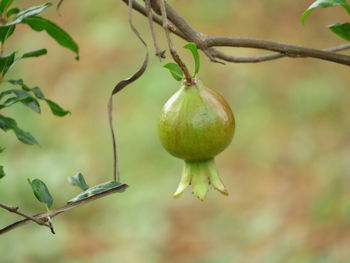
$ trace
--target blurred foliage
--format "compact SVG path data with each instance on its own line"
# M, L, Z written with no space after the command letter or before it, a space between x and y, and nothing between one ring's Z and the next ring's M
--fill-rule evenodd
M124 194L113 195L63 214L53 219L57 233L54 237L47 229L31 224L17 229L1 237L0 245L1 262L8 263L54 262L77 263L111 262L228 263L236 262L253 263L348 263L350 259L350 191L350 119L348 111L350 77L347 66L311 59L284 59L258 64L213 64L201 53L202 64L199 76L205 85L216 90L226 97L236 115L237 129L232 145L217 158L218 169L231 194L226 198L211 190L205 202L199 202L189 192L176 201L171 196L179 181L182 163L165 152L158 141L157 128L158 115L163 104L178 88L178 83L170 77L157 58L153 57L150 66L143 77L115 97L115 108L122 181L131 186ZM3 203L20 206L23 211L34 214L42 211L42 206L35 199L25 178L40 177L46 182L55 200L55 208L79 193L79 189L68 184L67 178L81 170L91 186L112 179L112 153L106 108L106 104L111 91L117 81L130 75L142 61L143 50L127 24L127 8L121 1L106 0L99 6L87 1L64 1L59 16L54 9L47 11L48 16L72 34L80 45L80 62L74 61L70 53L63 51L43 33L29 37L30 31L24 28L17 30L7 45L12 48L36 48L39 43L47 47L49 56L37 58L34 70L26 61L9 75L23 75L29 85L38 84L48 96L73 113L69 116L59 120L44 111L40 117L20 106L5 110L19 121L22 127L40 139L41 147L30 147L17 143L16 138L0 136L0 144L7 149L0 155L1 162L7 165L7 176L1 179L0 198ZM189 0L170 1L195 28L210 34L265 38L313 47L323 48L341 44L342 40L330 34L324 24L349 18L336 7L325 12L314 10L306 25L300 25L299 16L307 7L306 1L219 1L214 9L211 1ZM145 18L135 14L135 23L147 39L151 40ZM19 219L16 215L0 211L0 224L5 225ZM188 51L182 49L183 41L175 40L178 49L191 68L192 58ZM256 50L229 49L235 55L258 54ZM157 28L162 47L166 47L161 29ZM42 1L23 1L23 5L41 4Z
M11 50L4 54L6 41L13 35L16 28L22 24L28 24L33 31L45 31L57 42L62 46L70 49L79 56L79 48L73 39L61 28L49 20L38 16L42 12L53 4L48 2L41 5L28 7L22 10L12 6L14 0L0 0L0 16L1 20L0 31L0 83L1 87L0 98L0 109L4 109L15 106L20 103L37 113L41 114L41 108L39 100L45 101L51 110L52 114L62 117L70 113L56 103L46 98L39 87L30 88L20 79L15 80L8 78L8 73L18 61L29 58L38 57L47 54L47 50L43 48L37 50L26 52L18 57L18 50ZM20 142L30 145L38 145L38 141L30 133L23 130L19 127L16 120L10 117L3 115L3 110L0 115L0 126L1 132L5 132L12 131ZM44 202L50 207L53 200L49 194L44 182L40 180L34 180L33 183L29 180L35 195L39 201ZM3 165L0 165L0 178L5 177L5 170ZM2 152L6 148L0 148Z

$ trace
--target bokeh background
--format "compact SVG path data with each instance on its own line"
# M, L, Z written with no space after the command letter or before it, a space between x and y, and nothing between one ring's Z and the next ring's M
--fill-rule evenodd
M152 55L146 74L115 97L115 110L122 182L132 185L125 193L112 195L53 218L57 233L53 235L45 228L30 223L0 237L0 263L93 263L97 262L150 263L257 263L350 263L350 117L349 112L350 90L350 75L347 67L333 63L312 59L295 59L287 58L259 64L213 64L201 53L202 67L200 76L205 85L222 94L232 107L236 117L237 127L234 139L230 147L216 158L219 171L230 193L227 198L212 190L204 202L197 200L189 191L176 201L171 197L180 179L182 161L172 157L161 147L157 134L157 121L161 107L177 89L179 85L162 66L171 59L161 62ZM42 115L37 114L20 105L4 110L5 114L16 118L22 128L29 131L39 140L41 147L23 145L10 133L1 133L0 144L7 149L0 157L0 161L6 167L7 176L0 182L0 199L2 203L19 206L25 212L34 214L45 210L32 194L26 178L39 178L46 182L55 199L54 207L61 206L80 191L67 183L67 177L82 171L90 185L110 180L112 175L112 151L106 111L106 105L110 93L117 81L131 75L140 64L144 55L144 49L128 27L127 20L127 6L121 1L113 0L95 1L66 1L62 5L60 17L52 7L45 15L67 30L81 46L81 60L76 62L73 53L60 47L44 33L33 33L24 25L19 27L5 48L8 52L15 49L23 52L44 47L48 47L49 55L19 63L11 75L12 79L22 75L28 85L41 87L47 96L71 111L72 115L62 118L54 117L44 105ZM261 38L319 48L324 48L345 43L327 30L326 25L349 20L344 10L339 7L314 11L304 25L300 24L299 16L312 1L174 0L169 2L197 29L208 34ZM135 24L147 40L153 55L154 51L145 18L135 13ZM0 227L19 219L16 215L0 210ZM178 50L190 67L192 62L189 52L183 49L184 41L175 40ZM263 53L255 50L230 48L227 52L238 55L253 55ZM17 6L26 7L44 2L16 0ZM162 49L166 47L161 29L156 27Z

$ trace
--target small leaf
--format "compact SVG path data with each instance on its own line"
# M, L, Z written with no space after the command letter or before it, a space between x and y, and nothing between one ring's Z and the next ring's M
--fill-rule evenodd
M20 80L8 80L8 82L14 85L19 85L23 88L22 89L29 92L30 90L35 96L35 97L41 100L44 100L48 105L49 106L52 113L57 116L62 117L70 113L70 111L64 109L56 103L51 100L45 98L43 93L42 92L38 87L30 88L26 85L24 83L22 79L18 79ZM0 97L1 99L1 95L0 93Z
M40 50L35 50L30 52L24 53L22 56L18 57L12 61L12 62L8 67L6 72L8 72L16 63L22 59L26 58L37 57L47 54L47 50L45 49L38 49Z
M338 23L328 26L328 27L331 31L340 37L348 41L350 41L350 23L344 23L342 24Z
M195 71L194 76L199 72L200 66L199 53L197 47L195 43L190 42L190 43L187 44L183 47L191 51L192 54L194 59L195 67Z
M29 178L27 179L31 187L36 198L41 202L46 204L48 208L52 208L51 207L53 203L53 199L45 183L39 179L35 179L31 180Z
M313 9L318 8L326 8L340 5L344 6L345 3L346 5L346 1L344 0L317 0L307 8L305 12L304 12L301 17L301 21L303 24L310 13L311 13Z
M31 90L38 99L45 99L44 95L40 89L41 88L35 87L31 89L28 90Z
M22 87L21 88L25 91L32 91L32 89L31 89L25 84L24 83L22 79L17 79L19 80L7 80L7 82L14 85L18 85Z
M15 56L15 52L13 52L10 54L5 56L1 56L0 59L0 73L3 77L6 74L12 64L13 64Z
M36 50L29 52L23 54L21 58L40 57L38 56L46 55L47 53L47 49L43 48L43 49Z
M24 98L22 98L12 97L8 99L2 104L0 104L0 109L3 108L12 106L12 105L17 103L20 102L26 106L30 107L33 110L38 113L40 113L40 106L38 102L34 99L30 97Z
M175 79L175 80L180 81L183 79L183 73L181 69L178 65L179 64L173 63L168 63L163 67L167 68Z
M41 113L40 105L38 101L32 97L31 96L29 97L23 99L22 98L20 102L24 105L30 108L37 113Z
M13 33L15 29L15 28L14 24L13 26L0 26L0 42L3 44Z
M25 18L27 18L38 15L40 13L46 9L48 7L52 5L52 4L48 2L38 6L34 6L27 9L23 10L17 14L16 15L13 20L13 21L7 24L8 25L13 25L21 23Z
M17 14L21 11L20 10L19 8L11 8L7 13L6 15L8 19L11 15L13 15Z
M109 182L103 183L90 188L86 190L77 196L67 202L70 203L76 202L80 200L85 199L91 196L110 190L119 186L123 184L122 183L115 181L111 181ZM124 192L125 190L125 188L121 189L116 192Z
M5 175L4 167L1 165L0 166L0 179L4 177Z
M350 15L350 6L345 0L344 3L342 5L345 10L346 10L349 15Z
M30 108L36 112L39 113L41 112L39 102L27 92L23 90L17 89L11 89L0 93L0 100L5 96L11 94L15 94L16 97L12 97L8 99L2 104L1 103L0 108L8 107L16 103L20 102L26 106Z
M0 42L3 44L13 33L15 29L15 26L0 26Z
M79 48L75 41L74 41L70 35L61 28L52 22L44 18L38 16L34 16L32 17L28 17L24 19L22 23L28 24L32 29L39 32L44 30L45 31L59 44L64 47L69 49L76 53L77 55L76 59L79 59Z
M53 114L57 116L60 116L61 117L66 115L70 113L71 112L64 109L60 106L54 102L48 99L45 99L45 100L50 108Z
M89 187L86 183L84 177L81 173L79 173L73 176L68 178L68 181L71 185L76 186L80 188L84 191L88 189L89 189Z
M13 2L13 0L1 0L0 3L0 13L1 13L5 12L8 8Z
M34 137L29 133L24 131L17 126L17 122L13 119L9 117L6 117L2 115L0 115L0 129L4 130L5 132L9 130L12 130L15 134L17 138L17 139L26 144L33 145L38 143Z

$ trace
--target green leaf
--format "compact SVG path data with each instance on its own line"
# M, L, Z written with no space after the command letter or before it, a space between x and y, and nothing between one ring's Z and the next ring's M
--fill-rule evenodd
M13 53L11 55L13 54L13 56L12 60L9 60L7 64L6 70L3 74L3 75L7 73L16 63L22 59L26 58L37 57L47 54L47 50L45 49L38 49L40 50L35 50L30 52L24 53L22 56L18 57L15 60L14 57L15 53Z
M8 8L13 2L13 0L1 0L0 3L0 13L1 13L5 12Z
M8 19L11 15L13 15L17 14L21 11L20 10L19 8L11 8L7 13L6 15Z
M27 98L20 99L20 102L24 105L30 108L37 113L41 113L40 105L38 101L34 98L30 96L31 97L25 97Z
M36 112L38 113L42 112L40 110L40 104L33 98L29 97L23 98L12 97L8 99L2 104L0 104L0 109L3 108L12 106L12 105L17 103L20 102L26 106L30 108Z
M333 33L344 39L348 41L350 41L350 23L346 23L340 24L342 23L339 23L328 26L328 27Z
M4 167L1 165L0 166L0 179L4 177L5 175Z
M313 9L318 8L326 8L341 5L343 6L347 4L345 0L317 0L307 8L305 12L304 12L301 17L301 21L303 24L310 13L311 13Z
M69 185L70 183L71 185L76 186L80 188L84 191L88 189L89 189L89 187L86 183L84 177L81 173L79 173L73 176L68 178Z
M13 33L15 29L15 26L0 26L0 42L3 44Z
M55 115L61 117L62 117L70 113L70 111L64 109L56 103L44 97L44 95L42 92L38 87L30 88L26 85L24 83L22 79L18 79L20 80L8 80L8 82L14 85L19 85L23 88L22 89L29 92L30 90L35 96L35 97L41 100L44 100L50 108L51 112Z
M21 58L40 57L38 56L46 55L47 53L47 49L43 48L43 49L36 50L29 52L23 54Z
M24 19L22 23L28 24L33 30L38 31L45 31L55 40L62 46L71 50L77 54L76 60L77 59L79 59L79 48L75 41L74 41L70 35L61 28L52 22L44 18L36 16L32 17L28 17Z
M46 204L48 208L52 208L51 207L53 203L53 199L45 183L39 179L35 179L31 180L29 178L27 179L32 189L35 196L38 200L39 201Z
M15 56L15 52L13 52L10 54L5 56L1 56L0 59L0 73L3 77L6 74L12 64L13 64Z
M48 99L45 99L45 100L50 108L52 112L54 115L62 117L70 113L71 112L64 109L60 106L54 102Z
M111 181L109 182L103 183L90 188L86 190L77 196L67 202L70 203L76 202L80 200L85 199L91 196L110 190L119 186L123 184L122 183L115 181ZM124 188L116 192L124 192L125 190L125 188Z
M31 90L38 99L45 99L44 95L40 89L41 88L35 87L31 89L28 90Z
M350 6L345 0L344 3L342 5L345 10L346 10L349 15L350 15Z
M15 96L8 99L4 102L5 103L0 104L0 109L6 107L8 107L16 103L20 102L26 106L30 108L36 112L39 113L41 112L39 102L26 91L17 89L11 89L0 93L0 100L7 95L14 94Z
M24 131L18 127L17 122L13 119L9 117L6 117L2 115L0 115L0 129L4 130L5 132L9 130L12 130L15 134L17 138L17 139L26 144L33 145L38 143L34 137L29 133Z
M175 80L180 81L183 79L183 73L181 69L178 65L179 64L173 63L167 63L167 64L163 66L168 69L174 78Z
M192 54L194 59L195 67L195 71L193 76L194 76L199 72L200 66L199 53L197 47L195 43L190 42L190 43L187 44L183 47L191 51Z
M17 13L12 22L11 22L6 25L13 25L21 23L25 18L27 18L38 15L40 13L46 9L48 7L52 5L52 4L48 2L41 5L32 7L31 7L22 11L18 13Z

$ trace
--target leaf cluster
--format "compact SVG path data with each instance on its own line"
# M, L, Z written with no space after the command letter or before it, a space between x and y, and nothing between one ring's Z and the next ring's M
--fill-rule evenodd
M306 19L312 11L316 8L327 8L336 6L340 6L344 8L346 12L350 15L350 5L345 1L347 0L317 0L308 7L301 17L301 22L304 23ZM342 38L348 41L350 41L350 22L345 22L347 23L335 23L337 24L328 25L328 27L333 33Z
M8 74L14 67L17 63L24 59L40 57L48 53L47 48L42 48L22 53L17 50L11 50L8 54L4 54L7 40L13 35L18 26L26 25L35 32L44 31L60 45L72 51L76 54L76 59L79 59L79 48L77 44L69 34L53 22L38 15L53 5L49 2L22 10L16 7L12 7L14 0L0 0L0 128L3 132L12 131L20 142L30 145L38 144L38 141L29 133L20 128L17 122L14 118L4 115L4 111L8 108L19 104L27 107L37 113L41 114L41 107L40 102L46 103L54 115L62 117L70 113L55 102L47 98L39 87L29 87L21 78L15 79L7 79ZM0 165L0 178L5 176L4 166ZM3 84L7 84L13 87L5 89ZM0 147L1 148L0 154L4 149Z
M189 42L183 47L186 49L190 50L193 56L194 62L194 66L195 66L194 70L194 74L192 75L193 79L199 72L200 66L200 61L198 49L195 43ZM182 81L184 78L184 73L179 65L175 63L167 63L167 64L163 66L168 69L175 80L180 81Z
M72 185L79 188L84 191L75 197L71 199L67 202L68 204L76 202L87 198L94 195L100 194L120 186L123 184L117 181L111 181L107 182L91 187L88 186L82 173L78 173L73 176L68 178L68 182ZM38 201L45 204L48 211L52 207L54 199L50 193L48 188L42 180L38 179L31 179L27 179L31 187L34 195ZM117 192L124 192L126 188L115 191ZM0 174L1 176L1 169Z

